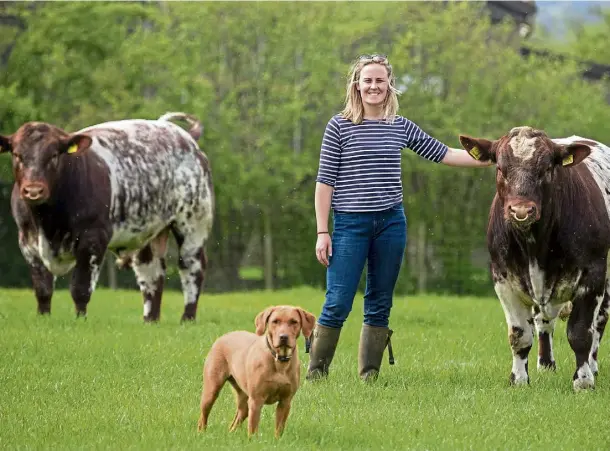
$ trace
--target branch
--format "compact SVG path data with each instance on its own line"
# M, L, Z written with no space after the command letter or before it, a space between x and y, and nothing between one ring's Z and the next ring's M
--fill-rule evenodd
M13 26L18 28L22 31L26 29L26 24L24 20L18 16L14 15L0 15L0 25L4 25Z

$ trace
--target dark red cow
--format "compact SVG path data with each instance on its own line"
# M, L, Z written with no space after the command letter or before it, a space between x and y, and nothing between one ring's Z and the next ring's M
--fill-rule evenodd
M181 113L169 113L156 120L126 120L99 124L71 134L51 124L36 122L25 123L11 136L0 136L1 152L12 152L13 169L15 180L11 201L13 215L19 230L19 245L30 267L39 313L50 313L55 277L73 269L70 288L78 316L85 316L88 303L96 285L102 262L108 249L121 258L130 260L144 298L144 320L158 321L165 275L166 244L170 232L175 236L179 249L179 269L185 300L183 320L194 319L206 268L205 244L212 226L214 203L213 187L208 159L195 142L203 132L200 122L192 116ZM190 133L172 123L170 119L187 120L191 126Z
M610 245L610 148L598 142L575 136L563 139L551 139L542 131L527 127L517 127L496 141L460 136L461 144L474 158L495 163L497 170L496 184L497 192L491 205L487 238L491 261L491 271L496 292L504 311L508 327L508 336L513 358L510 381L515 384L529 383L528 356L533 343L534 328L538 336L538 369L555 369L552 340L556 319L562 310L572 308L567 325L567 337L577 361L572 383L575 390L593 388L598 369L597 356L599 346L608 318L609 297L608 256Z

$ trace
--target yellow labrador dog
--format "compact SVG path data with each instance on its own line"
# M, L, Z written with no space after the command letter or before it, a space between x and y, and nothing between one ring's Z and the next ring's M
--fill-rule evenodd
M272 306L259 313L255 320L256 334L245 331L233 331L222 336L212 345L203 367L203 387L201 399L201 413L198 424L199 432L206 429L210 412L222 388L227 381L232 385L236 396L237 411L229 429L233 431L248 417L248 437L257 434L262 406L277 403L276 414L275 435L278 439L283 432L290 409L292 399L300 386L300 368L297 349L297 340L301 333L309 340L316 320L315 316L299 307L287 306Z

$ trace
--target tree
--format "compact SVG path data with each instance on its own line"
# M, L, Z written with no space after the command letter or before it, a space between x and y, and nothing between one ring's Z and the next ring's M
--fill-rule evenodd
M342 108L348 66L360 53L388 53L402 90L400 112L446 144L457 147L459 133L497 138L515 126L527 124L545 129L552 137L578 134L610 142L605 125L609 117L603 84L583 82L576 63L548 61L540 57L521 58L517 50L521 43L509 25L491 26L481 2L397 2L376 4L373 12L367 3L238 2L152 3L43 3L10 5L10 12L25 29L0 22L0 45L13 46L0 78L0 92L5 100L0 108L0 131L10 133L27 120L46 120L71 131L97 122L134 117L155 118L168 111L182 110L197 115L205 125L200 145L211 161L216 199L215 228L208 244L210 267L207 290L273 288L303 284L324 285L324 270L314 257L315 231L313 196L321 140L326 122ZM448 168L428 162L404 149L403 180L409 228L408 252L397 292L431 291L463 293L489 293L491 289L486 265L485 232L489 204L494 193L494 170ZM253 285L241 278L240 270L245 260L264 268L264 279ZM131 273L119 273L118 285L135 287ZM171 249L169 275L175 266L175 248ZM179 287L177 277L171 277L168 287Z

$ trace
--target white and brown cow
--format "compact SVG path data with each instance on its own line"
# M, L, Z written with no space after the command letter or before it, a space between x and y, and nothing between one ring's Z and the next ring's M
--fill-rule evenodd
M610 148L598 142L575 136L563 139L551 139L542 131L527 127L517 127L496 141L460 136L461 144L474 158L495 163L497 169L496 184L497 191L491 206L487 238L491 261L491 271L496 292L504 311L508 327L508 336L513 358L510 382L516 384L529 383L528 356L533 343L534 327L538 336L538 369L555 369L552 345L552 340L556 319L563 308L571 307L567 327L568 341L575 354L576 368L573 377L574 390L593 388L598 369L597 354L608 316L610 286L608 276L608 253L610 249Z
M36 122L25 123L12 136L0 136L1 152L11 152L15 181L11 198L12 213L19 230L19 246L30 268L39 314L50 313L55 278L72 270L70 290L78 316L86 316L87 305L95 288L102 262L108 249L123 259L130 260L144 299L144 321L157 321L160 316L160 307L165 275L165 255L169 232L175 237L179 250L179 269L185 302L182 320L195 320L198 300L206 271L205 246L212 226L214 206L213 186L208 159L196 142L204 129L194 116L181 113L169 113L156 120L126 120L103 123L70 134L51 124ZM172 119L185 120L192 126L189 132L172 123Z

